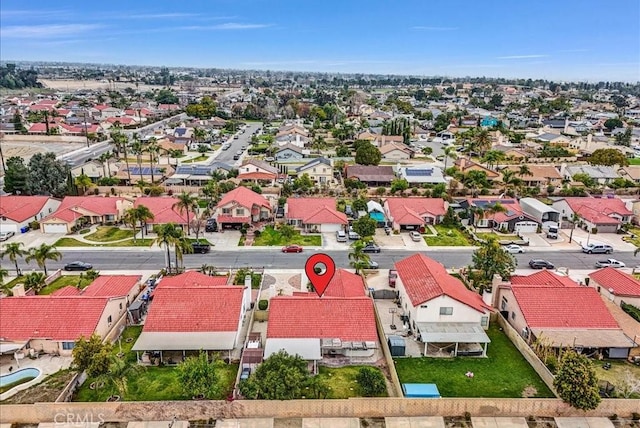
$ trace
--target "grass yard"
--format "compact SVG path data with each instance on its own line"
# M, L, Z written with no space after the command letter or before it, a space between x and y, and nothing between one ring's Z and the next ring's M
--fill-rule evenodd
M631 228L627 231L632 235L626 235L622 237L622 240L626 242L634 244L636 247L640 247L640 229L636 228Z
M629 163L629 165L640 165L640 158L632 158L628 159Z
M18 284L24 282L24 276L22 277L17 277L5 284L4 287L9 290Z
M55 280L50 284L46 286L40 291L39 295L49 295L62 288L69 286L84 288L88 286L92 281L84 277L81 278L79 274L75 275L64 275L60 277Z
M326 383L330 387L331 391L327 398L334 399L340 399L363 396L359 385L356 380L359 369L364 366L349 366L337 368L332 368L321 366L320 365L318 377ZM381 396L389 396L385 394Z
M428 246L470 246L471 244L467 237L463 233L463 232L456 228L450 228L440 225L435 225L434 227L439 234L435 236L425 236L425 240Z
M475 234L478 238L483 239L496 238L494 239L501 240L516 241L522 239L516 235L504 234L500 234L493 232L480 232Z
M266 227L265 230L260 233L260 236L255 237L253 245L256 246L280 246L296 244L303 246L322 246L322 239L321 235L301 235L300 231L295 231L293 235L289 240L282 236L280 232L272 227Z
M497 325L493 324L487 333L492 342L488 345L488 358L463 357L451 358L403 358L395 359L397 373L402 383L435 383L443 397L481 397L504 398L520 398L524 396L547 397L553 397L553 394ZM464 375L469 371L474 373L474 378L468 378Z
M201 162L205 161L209 159L209 156L203 155L198 156L198 157L182 161L181 163L183 164L187 164L197 162Z
M625 361L611 360L606 361L611 364L611 368L607 371L602 367L605 361L598 361L593 360L593 366L599 381L607 381L614 385L618 386L625 379L627 371L636 379L636 382L640 381L640 366L636 366ZM640 393L635 393L628 398L640 398Z
M104 243L116 241L131 238L133 237L133 230L129 229L120 229L119 227L103 226L99 226L94 233L84 236L84 239L89 240L95 242Z
M149 247L153 243L154 239L137 239L134 243L133 239L128 240L119 242L103 243L99 243L93 244L77 240L78 239L65 237L59 239L54 245L57 247L135 247Z

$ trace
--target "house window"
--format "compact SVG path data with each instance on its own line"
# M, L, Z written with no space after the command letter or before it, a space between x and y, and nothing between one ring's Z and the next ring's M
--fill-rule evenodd
M62 349L65 350L70 350L74 349L75 345L75 342L62 342Z
M481 326L484 327L488 326L489 318L488 316L484 316L482 317L481 318Z
M232 213L232 210L229 208L223 208L222 211L223 214L227 214L228 215Z
M244 214L244 209L236 209L236 215L239 216L243 216Z
M426 309L428 306L429 305L421 305L420 308Z
M111 324L112 322L112 316L110 315L107 320L108 324Z
M440 307L439 313L441 314L439 315L452 315L453 313L453 307Z
M113 215L106 215L105 217L106 221L113 221L115 220L115 216Z
M508 302L508 300L504 297L502 297L501 304L501 309L502 311L506 310Z
M515 312L511 312L511 319L514 320L515 320L516 316Z
M119 309L122 310L123 308L123 306L121 302L119 305Z

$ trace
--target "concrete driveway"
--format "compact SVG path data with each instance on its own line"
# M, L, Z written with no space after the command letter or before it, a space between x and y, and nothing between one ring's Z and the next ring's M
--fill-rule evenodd
M622 237L626 235L620 235L612 233L605 233L591 234L581 229L576 228L573 233L573 240L579 244L577 245L598 244L602 244L611 245L615 251L634 251L637 247L630 243L623 241Z
M33 248L39 246L44 243L48 245L52 245L56 242L67 234L47 234L43 233L39 231L30 231L26 233L16 235L1 243L0 247L2 247L6 244L14 242L22 242L25 249Z

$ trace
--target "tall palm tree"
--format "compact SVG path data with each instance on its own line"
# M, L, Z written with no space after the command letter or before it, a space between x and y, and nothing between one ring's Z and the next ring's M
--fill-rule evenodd
M109 161L113 158L113 152L109 151L101 154L98 159L102 164L103 171L103 175L106 177L111 177L110 165Z
M138 138L137 134L134 134L130 149L132 154L136 155L136 161L140 178L140 181L145 181L143 180L142 165L142 156L144 149L142 142Z
M196 142L196 143L200 143L204 141L207 138L208 134L207 129L197 127L193 129L193 136Z
M193 196L187 192L183 191L182 193L177 196L178 201L174 204L172 208L177 209L181 213L186 212L187 228L187 234L190 235L190 227L189 229L190 221L189 214L191 210L195 214L198 207L198 200L197 196Z
M122 217L122 220L125 225L130 225L132 228L134 233L133 236L133 241L136 242L136 234L137 236L136 227L138 222L136 210L135 208L130 208L125 211Z
M129 144L128 137L124 134L117 128L111 133L112 140L119 154L121 153L123 154L127 170L128 184L131 184L131 176L129 167L128 152L128 146Z
M576 225L580 219L579 215L574 212L571 219L572 226L569 239L569 243L573 242L572 241L573 234ZM635 256L640 248L639 246L635 251L634 253L634 257Z
M4 281L9 274L9 272L7 269L0 267L0 286L4 285Z
M362 240L356 240L351 246L352 251L348 255L350 262L350 266L354 268L357 274L361 273L362 269L367 268L369 265L370 259L368 254L364 252L364 248L367 244Z
M155 231L157 236L154 242L155 243L160 246L164 246L166 250L166 267L168 272L172 271L171 270L170 247L176 244L176 240L180 237L182 233L181 229L177 227L175 223L166 223L158 226Z
M13 242L5 245L5 249L0 254L0 259L4 259L6 255L10 261L14 263L17 275L20 276L22 275L18 265L18 259L28 255L28 251L21 248L24 244L21 242Z
M145 151L149 154L150 163L151 180L153 184L155 181L154 172L154 168L155 162L160 151L160 146L159 146L155 137L151 137L147 142L145 147Z
M176 238L174 246L175 262L176 270L180 269L183 265L183 257L185 253L189 254L193 253L193 248L190 240L182 234L182 230L178 229L180 232L180 236Z
M59 261L62 257L62 254L57 250L55 246L43 243L38 247L31 249L28 255L25 260L28 262L35 260L39 267L44 270L45 277L47 274L47 269L46 264L47 260Z
M456 154L455 147L453 146L449 146L444 148L443 153L444 151L444 167L443 171L447 171L447 166L448 160L449 158L454 159L456 158Z
M474 133L473 139L474 145L478 152L482 155L491 148L491 137L488 130L483 129Z
M138 205L135 210L136 221L140 222L140 226L142 234L142 238L144 239L144 235L148 221L154 219L154 215L149 208L144 205Z
M496 150L488 150L484 155L482 159L482 161L486 163L487 164L487 168L490 168L494 166L505 158L505 154L503 152Z
M24 280L25 290L33 289L37 295L43 289L46 285L46 280L47 276L46 273L38 272L31 272L25 276Z

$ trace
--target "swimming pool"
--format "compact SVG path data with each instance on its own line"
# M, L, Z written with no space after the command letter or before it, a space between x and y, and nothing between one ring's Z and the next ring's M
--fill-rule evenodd
M27 368L19 370L12 373L0 376L0 387L2 387L27 379L31 380L37 378L41 373L40 369L34 368Z

